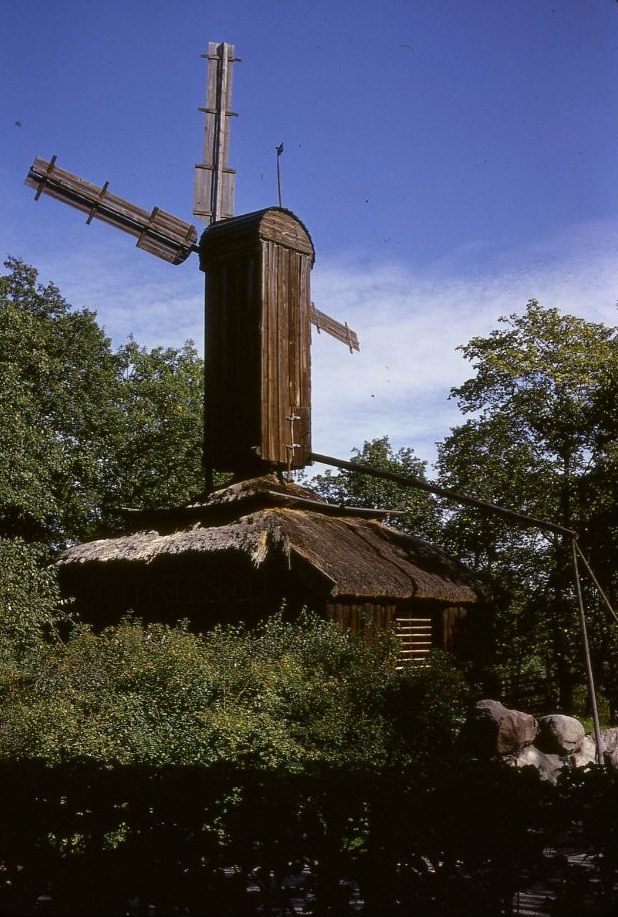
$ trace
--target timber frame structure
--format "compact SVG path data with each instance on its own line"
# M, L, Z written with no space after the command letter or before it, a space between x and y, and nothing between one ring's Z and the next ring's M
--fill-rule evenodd
M295 617L304 607L357 633L393 629L399 642L402 661L423 660L432 648L447 650L481 668L488 657L491 639L490 591L462 565L422 540L384 524L386 511L332 505L312 491L273 474L234 483L212 492L198 502L179 509L128 512L126 534L78 545L65 550L56 562L64 594L76 597L77 607L96 627L111 624L129 609L150 621L190 619L192 628L202 631L218 624L242 621L253 624L284 606L286 615Z
M36 201L44 194L87 214L87 224L98 219L135 237L139 248L178 266L193 253L199 253L200 267L206 274L205 319L206 346L205 359L206 387L204 460L207 485L211 485L214 471L230 472L239 477L275 470L301 468L308 464L311 450L311 324L345 343L351 352L360 349L356 332L317 309L311 301L310 274L316 255L307 229L291 211L271 206L257 212L234 217L235 172L229 164L232 74L236 57L233 44L210 42L208 48L207 89L203 156L195 171L194 215L209 224L198 245L195 226L156 207L149 212L111 193L107 181L101 187L58 167L55 155L48 161L37 157L27 174L26 185L34 189Z
M246 476L271 468L299 469L307 464L311 450L311 315L310 274L315 258L314 246L306 228L294 214L281 208L272 207L213 224L205 231L200 242L200 266L206 275L205 367L205 465L208 470L227 471Z
M234 217L235 172L229 165L232 71L237 58L232 44L210 42L206 56L208 61L203 158L195 173L194 215L208 224L198 243L195 226L157 208L147 211L111 193L107 181L100 187L58 167L55 156L49 161L36 158L25 181L36 193L58 199L87 215L87 224L99 219L135 237L139 248L178 265L197 252L205 278L205 497L191 506L149 514L128 512L128 530L120 536L71 547L56 561L65 595L74 597L85 619L105 626L130 609L149 620L189 618L198 630L225 621L253 621L285 604L290 615L306 607L358 632L369 626L397 629L404 659L423 659L433 646L456 650L468 658L487 655L480 608L486 603L486 591L462 566L425 543L383 524L384 513L331 506L281 477L313 461L311 437L311 325L334 336L352 351L360 349L353 330L318 310L311 301L310 276L316 253L309 233L297 215L282 207L279 183L279 205ZM235 484L216 491L212 486L214 471L232 473ZM277 168L283 147L277 147Z

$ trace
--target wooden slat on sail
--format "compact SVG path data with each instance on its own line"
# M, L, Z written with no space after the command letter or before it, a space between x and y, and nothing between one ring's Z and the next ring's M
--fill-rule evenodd
M138 247L173 264L182 263L196 248L197 233L194 226L156 207L151 211L144 210L109 192L107 182L100 187L58 167L55 156L49 161L37 157L28 174L26 185L36 190L36 200L43 194L59 200L88 215L87 224L96 219L108 223L137 238Z
M311 309L311 321L316 327L319 333L323 330L338 340L348 345L350 352L360 350L359 340L356 332L349 328L347 323L341 323L317 309L312 302Z
M207 55L202 55L208 59L206 107L199 109L205 113L205 126L203 160L195 166L194 215L204 222L214 222L234 216L235 172L228 164L230 138L229 119L236 114L231 110L233 63L239 59L235 57L233 44L210 42Z

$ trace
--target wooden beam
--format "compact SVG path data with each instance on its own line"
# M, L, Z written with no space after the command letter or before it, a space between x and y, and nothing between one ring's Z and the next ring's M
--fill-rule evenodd
M317 309L313 303L311 305L311 321L316 327L319 334L322 330L348 346L351 352L360 350L359 340L356 332L349 328L347 323L341 323Z
M136 246L173 264L182 263L193 252L199 251L196 244L197 234L194 226L156 207L151 212L140 208L108 191L108 182L100 187L56 166L56 156L49 161L37 157L24 184L36 190L36 199L45 194L87 214L87 224L96 219L108 223L137 238Z
M200 110L205 113L205 130L202 162L196 164L193 214L201 220L209 223L232 217L234 213L235 171L229 167L230 118L237 114L231 110L233 63L240 61L235 56L233 44L210 42L207 54L203 55L208 61L206 106Z
M342 469L395 482L404 486L418 489L453 501L462 505L468 505L489 513L501 516L509 521L529 527L534 527L575 538L578 534L573 530L552 522L472 497L460 494L450 489L441 487L430 482L414 476L404 475L356 461L350 461L311 452L310 461L330 465Z

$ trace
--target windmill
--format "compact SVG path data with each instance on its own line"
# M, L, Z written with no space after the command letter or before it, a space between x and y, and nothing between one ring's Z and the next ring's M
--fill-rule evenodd
M211 479L213 470L232 471L240 479L282 467L299 468L314 460L387 479L571 538L583 641L599 764L604 759L577 562L578 552L591 574L573 531L415 479L311 452L310 383L310 323L359 350L355 332L316 309L311 301L309 281L315 253L308 231L294 214L280 206L234 217L234 170L228 166L234 46L224 43L208 45L208 72L203 161L196 166L194 215L208 224L198 243L196 227L156 207L150 213L110 193L107 183L98 187L58 167L55 160L36 159L25 182L37 192L54 197L86 213L88 223L98 218L136 237L138 247L176 265L196 252L206 276L206 336L205 467ZM107 609L110 595L125 596L127 589L115 589L104 567L117 561L121 577L135 575L132 594L166 599L171 586L176 595L186 594L187 568L196 558L189 592L207 594L198 607L230 606L240 598L244 617L248 604L257 608L256 595L268 596L269 576L254 590L251 577L258 566L273 563L276 573L270 583L298 573L305 608L307 582L317 588L316 602L332 620L361 631L369 613L380 627L393 623L399 628L404 656L424 659L431 644L446 647L465 621L466 607L483 598L484 587L451 559L422 542L383 526L363 525L359 508L321 504L290 486L274 491L242 480L199 504L171 512L183 516L186 527L164 533L166 511L158 511L158 529L70 547L57 564L81 579L87 607L102 597ZM221 564L245 549L250 567L230 569L228 578L221 576ZM210 585L202 561L211 553L216 569ZM230 515L236 503L240 515L231 525L221 525L223 509ZM218 595L216 583L230 584L231 594ZM304 514L280 514L289 506L303 507ZM328 538L326 519L337 519ZM484 649L475 632L469 642ZM142 577L144 562L149 566L149 577ZM209 512L218 524L207 527Z
M310 364L311 324L345 343L351 351L360 349L356 332L317 309L310 299L310 274L316 253L305 225L290 211L278 206L239 216L234 215L235 172L229 165L230 130L233 66L238 61L232 44L211 42L204 57L208 60L205 123L203 160L195 168L194 215L208 225L199 240L195 226L157 207L149 212L109 192L109 182L99 187L59 167L55 160L35 159L25 183L36 191L35 200L45 193L87 214L87 224L99 219L137 238L136 246L177 266L197 252L201 269L206 273L205 316L205 466L208 484L214 471L232 472L240 478L280 468L299 469L311 462L311 387Z

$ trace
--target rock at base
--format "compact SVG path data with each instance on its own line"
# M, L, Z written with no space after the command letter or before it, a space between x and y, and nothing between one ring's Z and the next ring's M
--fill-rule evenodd
M557 754L550 754L542 752L535 745L530 745L522 750L516 757L514 763L519 767L534 766L539 772L542 779L555 783L562 769L567 763L564 758L562 758Z
M466 725L465 734L470 747L475 749L478 754L489 756L496 755L516 755L525 747L534 741L537 731L537 720L530 714L510 709L497 701L486 699L477 702Z
M539 731L535 743L540 750L548 754L571 755L579 751L585 736L585 729L582 723L576 718L561 714L552 714L540 718L538 724Z

